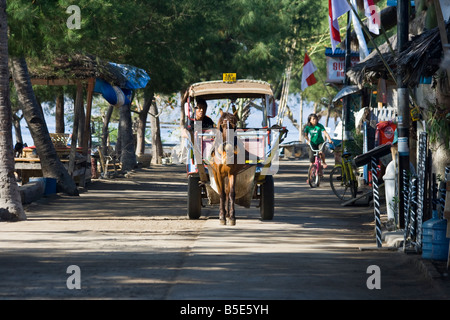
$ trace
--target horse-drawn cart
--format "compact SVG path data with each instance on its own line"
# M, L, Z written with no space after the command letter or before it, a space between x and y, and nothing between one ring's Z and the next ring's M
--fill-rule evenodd
M215 100L217 104L224 100L225 110L238 114L237 126L229 131L229 136L224 135L219 123L218 128L202 129L201 123L195 122L195 128L188 142L189 149L187 162L188 184L187 214L190 219L198 219L201 215L201 209L204 205L202 199L208 199L209 205L221 204L222 181L217 181L217 170L225 170L221 162L224 158L227 150L230 165L236 173L235 178L225 177L224 185L235 179L233 187L227 186L222 188L227 190L227 198L231 187L233 196L230 204L226 201L227 210L233 205L232 213L234 218L234 203L249 209L253 199L257 199L262 220L272 220L274 215L274 183L273 176L278 170L278 146L287 131L283 128L268 128L268 118L275 115L272 89L267 82L251 80L238 80L233 82L213 81L203 82L194 84L188 89L185 110L187 118L193 120L194 116L194 110L198 98L203 98L211 105ZM256 114L252 112L250 116L253 123L261 119L261 128L243 128L242 113L251 107L257 113L259 118L255 120Z

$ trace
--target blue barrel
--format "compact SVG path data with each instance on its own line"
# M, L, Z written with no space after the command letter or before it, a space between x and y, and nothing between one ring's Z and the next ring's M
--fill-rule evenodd
M448 256L449 248L449 243L450 239L446 237L447 220L441 219L438 218L438 214L436 210L433 210L433 217L425 222L423 224L422 256L424 259L443 260L447 260Z
M45 178L44 183L45 181L45 186L44 195L46 195L55 194L56 192L57 180L54 178Z

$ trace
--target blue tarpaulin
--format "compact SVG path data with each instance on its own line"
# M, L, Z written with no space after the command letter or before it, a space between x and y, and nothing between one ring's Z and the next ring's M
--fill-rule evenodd
M122 64L118 64L110 62L108 63L120 69L122 74L127 80L126 84L124 88L133 90L143 88L145 87L150 79L148 75L145 70L133 66Z
M146 72L142 69L136 67L108 62L113 66L120 69L121 74L126 78L125 84L120 87L112 85L103 79L97 78L95 83L94 92L101 93L104 98L112 105L119 107L123 105L127 105L131 104L131 98L133 90L144 88L147 84L150 78Z

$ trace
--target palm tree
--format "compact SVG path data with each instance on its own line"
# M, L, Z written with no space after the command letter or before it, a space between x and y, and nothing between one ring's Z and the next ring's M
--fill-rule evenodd
M66 193L66 194L75 196L80 194L79 193L75 183L59 159L54 146L51 140L49 133L41 107L37 100L33 91L26 61L24 57L10 57L10 64L12 75L18 98L20 104L29 129L35 143L37 152L40 158L43 175L45 177L55 178L57 181L57 191Z
M18 186L14 174L14 160L12 136L12 117L11 113L9 79L8 58L8 41L7 28L6 0L0 0L0 93L0 183L0 220L15 221L26 220L26 216L24 212Z

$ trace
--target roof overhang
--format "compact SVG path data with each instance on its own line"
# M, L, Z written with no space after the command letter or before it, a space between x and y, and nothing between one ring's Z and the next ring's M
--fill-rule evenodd
M333 99L332 101L333 103L339 100L340 99L352 94L358 93L362 90L356 85L350 85L342 88L336 95Z

